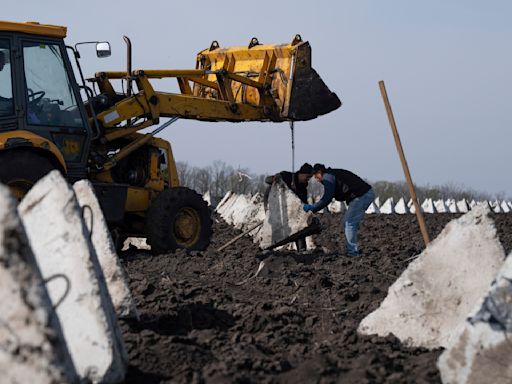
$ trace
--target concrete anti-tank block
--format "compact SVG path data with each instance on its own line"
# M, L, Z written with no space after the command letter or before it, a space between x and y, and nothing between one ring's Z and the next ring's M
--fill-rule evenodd
M508 384L512 381L512 362L510 358L512 351L512 345L510 339L512 332L512 255L509 255L499 272L494 283L489 292L478 304L476 308L465 323L462 332L453 341L438 359L438 366L443 383L458 384L479 384L483 383Z
M390 214L395 213L394 208L394 199L391 197L384 202L380 208L380 213L385 214Z
M304 212L302 201L282 181L275 181L271 188L268 200L268 208L263 225L257 236L258 242L261 248L265 248L307 227L308 225L308 218L313 214Z
M19 212L41 273L45 279L58 275L64 278L48 283L48 291L53 304L59 304L56 310L75 368L82 379L94 382L111 383L121 382L124 378L127 366L127 358L111 299L96 254L89 238L90 234L82 217L82 211L71 188L57 170L53 171L38 182L28 193L18 207Z
M394 208L394 211L398 214L405 214L409 213L408 207L407 206L403 197L399 199Z
M118 257L106 222L92 185L89 180L82 180L75 183L73 187L77 200L83 211L83 215L89 231L92 235L91 240L107 284L108 290L118 317L123 318L138 318L138 314L131 294L123 268Z
M16 210L16 204L6 187L0 184L0 295L2 299L0 305L0 363L1 381L5 383L64 383L76 381L77 377L57 318L53 309L35 260Z
M487 292L504 259L504 250L497 236L493 221L488 215L490 211L486 206L479 206L463 216L450 222L441 233L408 267L389 289L387 296L378 309L368 315L360 324L358 330L364 334L377 334L383 336L392 333L407 345L430 348L445 347L460 333L466 318L479 299Z

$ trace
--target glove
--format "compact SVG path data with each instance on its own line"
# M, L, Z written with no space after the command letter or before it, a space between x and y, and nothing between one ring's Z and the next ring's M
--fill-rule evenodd
M308 212L312 210L313 209L313 205L309 204L304 204L303 208L305 212Z

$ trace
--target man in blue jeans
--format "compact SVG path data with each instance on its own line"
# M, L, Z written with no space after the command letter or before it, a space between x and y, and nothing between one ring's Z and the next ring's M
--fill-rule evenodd
M322 164L315 164L313 168L314 177L317 181L322 183L324 187L324 193L321 199L317 203L312 205L306 203L303 207L306 212L310 211L316 212L327 206L334 198L339 201L344 201L348 204L348 208L344 216L344 222L346 242L346 252L348 257L354 257L359 255L357 240L357 234L358 228L367 208L371 204L375 197L374 191L371 186L358 176L351 172L343 169L337 169L327 168Z

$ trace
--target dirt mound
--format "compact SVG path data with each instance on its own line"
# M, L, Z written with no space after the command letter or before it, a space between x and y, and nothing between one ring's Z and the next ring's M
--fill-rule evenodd
M325 254L319 251L310 254L276 253L262 254L249 238L242 239L219 255L212 252L190 254L180 251L173 255L152 256L146 253L125 252L124 257L132 292L141 315L140 321L123 321L122 326L130 361L127 383L177 382L190 383L251 382L258 383L290 382L399 383L441 382L435 363L442 350L430 351L420 348L406 348L394 337L360 336L355 333L361 319L379 306L389 287L409 263L411 257L420 253L423 248L422 239L413 215L369 215L363 220L360 235L363 256L353 259L343 256L343 236L340 214L324 214L319 216L326 229L317 238L318 244L331 250ZM502 244L508 254L512 249L512 214L493 215ZM239 233L217 219L214 228L215 232L211 249L216 248ZM460 215L436 214L425 216L432 237L436 236L448 221ZM262 260L266 263L255 278L255 273Z

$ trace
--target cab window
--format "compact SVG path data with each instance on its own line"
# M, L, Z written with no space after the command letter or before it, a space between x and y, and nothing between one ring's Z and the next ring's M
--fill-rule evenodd
M27 112L26 116L28 125L38 125L68 127L80 127L84 126L80 112L60 49L59 45L36 42L23 42L23 50L24 68L26 84Z
M14 114L13 97L12 89L11 62L10 46L9 41L4 39L0 39L0 117L10 116Z

